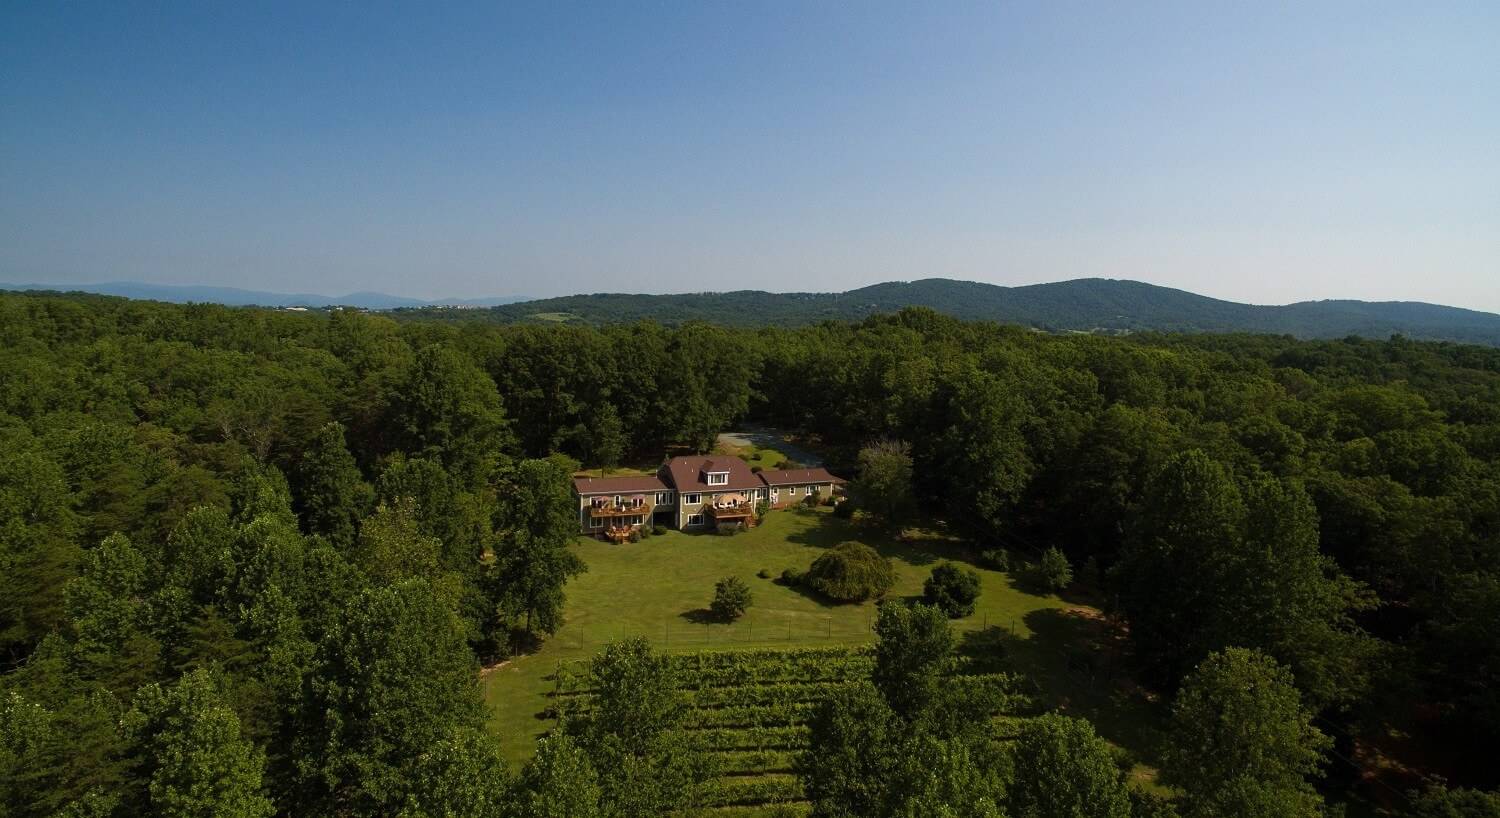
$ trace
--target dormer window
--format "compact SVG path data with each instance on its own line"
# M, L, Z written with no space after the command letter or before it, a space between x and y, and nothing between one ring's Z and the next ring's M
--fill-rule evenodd
M727 485L729 472L707 472L707 484L711 486L716 486Z

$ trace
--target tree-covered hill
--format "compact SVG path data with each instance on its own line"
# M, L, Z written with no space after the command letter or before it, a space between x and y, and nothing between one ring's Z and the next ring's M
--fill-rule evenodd
M478 316L502 323L539 321L599 324L651 320L673 325L695 320L737 326L799 326L827 320L855 320L912 306L929 307L960 319L1001 321L1054 331L1121 332L1248 332L1288 334L1304 338L1335 338L1353 335L1380 339L1397 333L1414 338L1500 345L1500 315L1418 302L1316 301L1280 306L1259 306L1219 300L1176 289L1127 280L1089 279L1015 287L942 279L927 279L909 282L889 282L839 293L775 293L753 290L660 295L609 293L565 296L498 306L486 311L433 309L401 310L403 315L471 320Z
M1251 815L1365 815L1373 797L1403 818L1497 815L1500 781L1500 467L1500 349L1410 340L1300 340L1281 335L1141 333L1125 337L1046 333L945 316L930 308L799 328L398 321L357 311L296 312L84 296L0 295L0 813L7 818L166 816L420 816L644 818L751 799L697 788L707 774L688 730L669 663L640 642L611 644L590 667L593 715L566 713L527 764L510 770L492 731L516 729L479 697L480 663L526 661L587 623L614 628L572 583L583 569L571 473L710 448L720 432L744 421L795 432L852 484L845 512L858 531L941 529L956 563L982 559L1029 583L1032 561L1061 602L1108 599L1108 615L1084 650L1059 655L1067 674L1149 694L1172 712L1140 762L1159 769L1175 805L1129 788L1103 735L1119 726L1109 713L1074 709L1023 728L987 718L1006 711L979 698L947 698L952 612L882 605L870 678L815 707L795 689L720 693L713 728L767 725L773 704L806 719L793 746L778 721L751 770L768 773L756 798L801 791L813 816L954 814L1212 818ZM1019 645L981 640L967 645L980 660L1002 662ZM690 561L730 550L719 537L692 538ZM1094 647L1120 657L1118 676L1096 663Z

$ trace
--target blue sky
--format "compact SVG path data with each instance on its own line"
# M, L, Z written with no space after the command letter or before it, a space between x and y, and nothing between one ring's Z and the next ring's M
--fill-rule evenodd
M333 293L367 289L420 297L613 291L830 290L937 275L1012 285L1090 276L1138 279L1257 304L1332 297L1428 300L1500 312L1500 4L1388 3L703 3L505 4L4 2L0 7L0 281L75 283L133 280Z

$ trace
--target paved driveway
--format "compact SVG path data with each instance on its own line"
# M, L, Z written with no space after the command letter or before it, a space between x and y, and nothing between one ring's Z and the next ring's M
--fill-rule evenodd
M823 465L822 460L810 452L788 441L781 431L765 427L745 427L737 431L721 433L718 438L720 443L738 447L753 445L762 448L770 448L780 452L790 459L809 467L817 467Z

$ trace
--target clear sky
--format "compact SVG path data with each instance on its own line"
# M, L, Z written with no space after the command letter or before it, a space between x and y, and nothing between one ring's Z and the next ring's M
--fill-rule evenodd
M419 297L755 289L824 291L934 276L1019 284L1091 276L1138 279L1237 300L1271 304L1312 298L1419 299L1500 312L1500 3L1043 2L640 2L503 4L0 2L0 282L80 283L126 280L340 294L365 289Z

